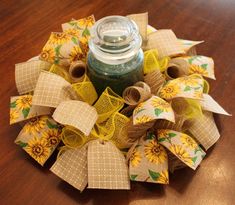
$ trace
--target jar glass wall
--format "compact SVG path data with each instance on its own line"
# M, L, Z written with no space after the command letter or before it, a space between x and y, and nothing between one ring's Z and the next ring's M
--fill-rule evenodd
M138 28L136 24L132 21L126 17L118 16L110 16L102 19L96 22L91 31L91 38L89 42L89 46L90 50L88 56L88 75L90 79L93 83L97 90L98 94L100 94L104 91L107 86L111 87L115 92L121 95L123 90L127 87L134 84L135 82L143 80L143 52L141 48L142 40L139 34Z

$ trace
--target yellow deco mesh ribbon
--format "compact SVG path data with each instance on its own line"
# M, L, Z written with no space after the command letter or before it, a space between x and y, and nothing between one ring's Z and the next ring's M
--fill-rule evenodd
M162 72L166 70L169 61L169 57L164 57L160 59L159 58L159 57L157 49L152 49L144 52L144 74L147 74L152 72L158 69Z
M68 72L64 67L59 66L55 64L53 64L50 69L49 72L56 74L62 77L67 81L71 83L72 81Z
M92 83L86 74L82 82L80 82L72 84L72 86L73 88L81 99L91 105L97 100L98 96L96 91Z
M103 93L101 95L98 100L94 105L97 111L99 116L97 122L97 123L101 123L108 119L115 111L119 111L124 105L124 100L111 89L112 88L107 87Z

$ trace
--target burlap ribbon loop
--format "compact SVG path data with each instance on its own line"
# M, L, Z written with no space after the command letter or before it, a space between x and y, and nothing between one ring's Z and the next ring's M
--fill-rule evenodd
M151 97L151 93L150 88L148 85L143 82L139 82L133 86L130 86L126 88L123 92L123 99L124 99L126 104L133 106L135 106Z

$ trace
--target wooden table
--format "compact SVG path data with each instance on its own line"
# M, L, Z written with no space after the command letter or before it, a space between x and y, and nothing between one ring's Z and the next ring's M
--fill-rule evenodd
M235 77L234 73L235 65L235 0L169 0L165 1L127 0L110 1L106 0L93 0L89 1L81 0L0 0L0 73L1 81L0 94L1 98L0 103L1 114L0 121L0 136L2 141L0 155L0 204L7 205L37 204L41 205L76 204L156 204L235 204L235 135L235 128L234 117L216 116L216 122L221 133L221 137L217 144L207 152L207 156L198 170L194 171L188 168L176 172L170 176L170 185L166 186L142 183L132 183L131 191L118 191L86 190L81 194L48 170L54 161L50 160L43 169L19 147L13 143L20 129L20 125L9 126L9 97L17 94L14 79L14 64L25 61L38 54L45 43L51 31L61 31L61 24L73 18L78 19L94 13L96 19L109 15L115 14L124 15L147 11L149 12L149 24L157 28L171 28L179 38L197 40L205 40L204 44L198 46L198 54L214 57L217 81L209 81L211 85L210 94L229 112L235 114Z

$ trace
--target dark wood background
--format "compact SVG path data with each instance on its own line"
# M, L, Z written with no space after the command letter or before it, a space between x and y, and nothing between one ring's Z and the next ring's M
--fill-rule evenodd
M215 116L221 134L221 138L216 145L207 152L207 156L197 171L188 168L176 172L170 176L170 185L164 186L155 184L133 183L131 191L120 191L86 190L81 194L49 171L53 161L49 161L43 169L13 142L21 128L19 125L9 126L9 97L17 94L14 79L14 64L25 61L33 56L37 55L46 41L51 31L61 31L61 24L73 18L78 19L93 14L98 19L104 16L116 14L123 15L149 11L149 23L156 28L171 28L179 38L195 40L205 40L205 43L197 47L199 54L214 57L217 81L211 81L211 95L230 113L235 114L235 73L235 0L229 0L132 0L93 0L87 1L81 0L0 0L0 106L0 135L1 139L0 150L0 205L53 204L131 204L135 205L164 204L235 204L235 125L233 117Z

